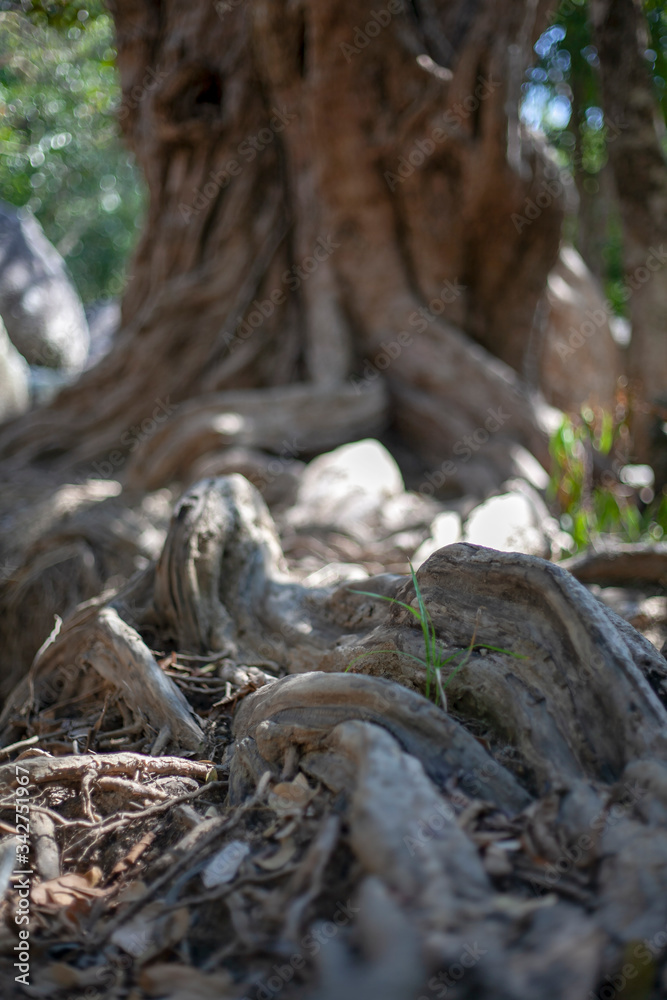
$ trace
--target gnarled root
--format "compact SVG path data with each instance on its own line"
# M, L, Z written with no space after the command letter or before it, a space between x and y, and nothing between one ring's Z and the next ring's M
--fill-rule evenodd
M58 700L58 676L78 669L84 679L95 673L159 734L155 751L178 745L191 753L205 744L207 733L150 649L233 662L226 670L262 665L278 676L240 701L221 771L229 770L228 819L217 817L188 833L171 869L155 869L147 901L167 891L170 908L188 881L210 863L224 833L235 827L234 856L248 858L242 873L186 900L201 913L192 930L214 969L217 959L203 931L226 908L245 956L294 954L332 911L331 899L348 899L344 929L305 977L319 976L319 1000L345 996L400 999L461 968L467 995L533 1000L581 1000L626 962L656 972L667 915L667 711L664 705L665 662L648 642L595 599L570 573L541 559L459 543L437 551L416 573L421 596L433 623L445 670L468 657L447 688L449 712L422 697L427 681L435 693L434 665L426 666L421 624L404 606L357 592L368 591L419 608L411 578L386 575L336 588L310 588L287 575L274 525L259 494L240 476L199 481L177 504L160 560L117 595L80 606L38 655L27 679L14 692L1 719L7 739L18 714ZM28 766L41 774L49 765L42 756ZM143 904L137 900L126 914L134 919ZM111 926L118 930L125 920L121 909Z

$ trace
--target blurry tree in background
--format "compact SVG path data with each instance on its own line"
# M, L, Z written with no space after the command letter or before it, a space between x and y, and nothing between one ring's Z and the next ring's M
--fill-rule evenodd
M528 70L523 88L522 117L526 124L543 132L561 164L571 171L578 198L570 198L563 233L577 248L613 303L619 316L626 316L626 305L623 296L623 241L619 207L609 166L608 144L618 136L618 122L605 122L600 84L600 60L592 36L588 0L563 0L552 19L552 23L534 46L539 61ZM644 6L651 47L645 50L646 65L652 76L655 98L665 116L667 112L667 13L663 0L648 0Z
M665 138L665 112L667 108L667 14L663 0L619 0L613 4L603 0L563 0L553 23L535 45L541 63L528 71L528 81L524 86L523 118L531 125L542 128L561 163L571 171L578 196L570 198L564 230L602 285L617 314L626 318L626 333L632 330L626 366L632 404L630 415L636 457L662 464L657 476L664 482L664 416L667 411L667 284L662 246L667 234L667 142Z
M29 205L68 263L84 301L121 291L125 261L136 240L143 216L145 197L143 178L121 140L115 118L119 98L113 23L101 0L81 0L65 4L1 0L0 7L0 136L3 146L0 158L0 196L16 206ZM592 41L587 0L563 0L535 47L539 62L529 69L523 88L522 118L530 126L543 132L564 166L571 169L579 200L571 201L565 231L603 285L620 315L624 315L621 221L608 167L607 144L609 129L602 115L598 52ZM644 7L651 39L645 58L664 114L667 109L667 16L663 0L646 0Z
M656 94L654 68L658 53L649 47L650 38L641 4L632 0L591 0L591 13L594 39L599 53L602 98L606 116L622 124L622 130L609 152L623 227L623 263L628 285L626 296L632 331L627 360L627 372L631 393L636 402L630 419L635 455L659 463L659 478L663 483L667 477L665 438L667 411L667 255L663 242L667 240L667 167L664 108L660 106L663 88ZM667 40L663 34L659 42L660 51ZM660 24L664 23L664 11L660 9Z
M113 23L100 0L82 0L64 5L0 3L0 198L16 206L29 206L41 223L47 236L65 258L84 302L121 293L124 281L125 262L136 241L143 218L144 184L133 157L121 140L116 119L119 98Z
M549 12L550 0L477 4L473 13L463 0L442 2L435 18L423 7L394 0L379 15L372 4L343 0L297 5L287 2L214 3L198 0L186 9L174 0L146 1L115 0L112 4L123 98L118 117L150 188L149 209L122 306L122 323L111 354L55 400L49 411L35 411L7 430L2 447L50 461L55 453L76 464L123 452L128 425L141 424L160 397L178 404L234 389L264 394L246 397L259 407L274 389L299 385L315 407L327 386L348 419L356 403L366 408L354 436L374 435L387 426L427 468L440 466L471 433L494 435L483 452L442 475L449 491L483 492L517 472L520 445L547 462L546 431L521 373L535 313L559 249L561 199L552 199L536 220L519 231L511 219L544 190L549 167L542 146L519 128L517 90ZM188 417L184 409L170 423L170 432ZM193 460L193 448L184 446L183 459Z
M406 295L429 301L443 279L462 281L465 291L442 317L521 374L527 337L560 227L559 207L554 204L517 237L506 227L509 214L541 190L539 167L528 184L530 136L518 158L497 139L504 134L519 135L515 103L523 81L522 120L550 146L537 139L538 159L556 160L566 183L564 236L576 245L617 312L616 333L638 321L646 289L628 302L628 277L644 263L651 237L629 252L628 218L616 174L628 137L625 115L610 113L588 0L565 0L559 5L528 5L493 45L485 40L486 23L505 16L499 4L471 20L456 3L441 4L442 26L410 9L399 33L424 74L442 94L420 96L424 122L403 130L401 100L395 102L396 121L387 131L378 99L360 130L358 172L373 148L374 171L410 170L389 183L396 231L405 245L418 233L405 281ZM282 166L276 147L293 144L296 180L314 149L295 127L245 165L248 142L265 123L248 95L243 108L230 101L237 82L211 39L237 31L240 47L258 26L235 27L241 4L197 5L201 34L188 53L177 30L178 53L154 34L152 6L114 3L125 100L118 116L152 190L150 214L133 268L137 278L125 299L124 322L154 312L156 350L149 352L153 363L118 402L117 419L124 426L129 406L140 411L158 381L183 398L218 389L350 378L378 351L399 310L387 319L376 304L362 322L360 306L348 295L370 254L343 276L345 249L300 290L282 316L277 309L248 343L237 333L253 299L224 302L220 281L239 264L237 247L230 266L216 255L232 250L231 234L246 228L255 240L263 206ZM9 145L0 162L0 188L8 201L30 205L68 262L84 299L118 292L124 259L143 213L140 179L117 136L115 54L111 18L97 0L62 4L59 0L6 1L0 18L1 94L7 109L4 128ZM472 385L464 363L442 397L455 415L423 409L424 372L387 373L395 414L405 408L412 439L432 435L440 445L426 450L429 464L442 459L468 425L480 423L479 408L457 398L458 384ZM311 242L342 213L338 202L327 216L325 189L266 226L273 237L284 227L278 248L250 252L255 268L265 251L270 262L253 287L271 292L281 263L307 257ZM485 98L481 114L456 120L447 145L428 155L427 107L457 107L473 90L466 52L510 79L502 110ZM667 18L662 1L622 0L641 23L647 39L637 50L657 110L667 105ZM344 56L362 93L372 74L400 90L406 52L382 55L394 27L359 59ZM648 353L632 368L642 336L635 337L628 353L628 373L645 382L652 407L659 398L662 374ZM293 93L272 79L273 64L258 64L247 89L268 87L301 114ZM226 186L249 196L245 222L222 220ZM94 396L138 367L131 334L114 376L88 390ZM210 164L234 162L238 153L245 180L210 181ZM197 302L173 291L183 316L159 303L169 287L186 279ZM285 36L293 48L303 47L306 28L296 16ZM332 112L327 94L311 114L344 119L348 110ZM652 344L665 332L655 309L647 335ZM340 223L346 241L361 216ZM470 206L460 199L458 175L465 177ZM651 295L667 282L662 272L651 278ZM390 236L378 241L378 261L385 257ZM199 338L185 340L196 313ZM369 193L366 203L384 201L387 191ZM426 159L425 167L405 164L408 156ZM274 57L272 42L252 37ZM442 24L457 44L448 51ZM275 196L288 203L294 192L286 189ZM157 66L163 79L144 83ZM272 22L271 29L282 46L282 29ZM80 407L88 413L87 394L82 388ZM491 116L497 113L498 130L492 139ZM160 351L170 364L158 373ZM287 43L276 58L290 60ZM437 227L448 216L447 234ZM202 196L204 185L220 190ZM643 446L634 457L650 458ZM118 432L99 426L112 439Z

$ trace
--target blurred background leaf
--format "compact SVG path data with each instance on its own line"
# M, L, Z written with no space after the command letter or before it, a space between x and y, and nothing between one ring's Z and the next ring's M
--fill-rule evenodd
M614 140L616 123L606 122L602 107L597 49L592 43L587 0L563 0L555 12L551 24L534 45L537 63L527 71L523 89L521 116L526 125L544 136L553 149L558 164L571 174L578 198L572 198L564 228L564 237L574 245L599 281L619 317L626 314L623 273L623 242L620 213L608 165L608 144ZM645 55L663 115L667 115L667 15L664 0L648 0L644 4L650 35Z
M99 0L76 0L72 3L0 3L0 197L16 206L27 206L34 212L49 238L65 259L84 302L121 294L127 257L135 244L143 216L145 200L144 184L133 158L123 144L115 117L119 97L112 20Z

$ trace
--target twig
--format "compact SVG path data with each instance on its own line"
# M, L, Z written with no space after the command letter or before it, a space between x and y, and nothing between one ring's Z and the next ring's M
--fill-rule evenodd
M77 825L93 829L101 835L109 833L118 828L141 819L149 818L183 802L189 801L208 791L220 786L227 787L227 782L221 781L215 781L207 784L191 792L145 808L139 811L130 813L124 812L94 823L82 820L62 821L70 825ZM74 845L70 845L70 851Z
M96 947L101 947L107 943L116 929L133 918L146 904L156 896L163 887L173 881L176 875L193 863L192 855L188 854L177 860L149 887L141 898L132 902L108 923L103 933L95 942ZM257 792L249 800L238 806L231 817L220 825L215 827L197 846L198 852L234 827L245 813L255 806L259 797ZM155 812L162 807L154 807ZM211 787L218 783L211 783Z
M223 653L212 653L209 655L202 655L177 652L176 654L177 658L185 660L197 662L214 663L229 658L229 652ZM151 649L151 653L156 657L165 658L168 654Z
M293 865L280 870L259 875L255 874L250 874L240 877L229 884L218 886L206 892L182 898L173 902L165 904L161 909L161 914L185 907L193 906L212 901L222 899L239 889L248 884L260 884L272 881L278 878L294 874L300 869L300 865Z
M33 746L38 743L41 737L38 735L34 735L30 737L0 749L0 757L7 756L16 750L18 750Z
M105 717L111 694L108 690L105 694L104 703L102 709L98 718L89 734L89 737L86 746L86 751L88 750L91 741L95 740Z
M85 815L93 822L99 822L100 818L98 814L93 811L91 793L93 784L97 776L94 769L90 767L83 776L81 783L81 792L82 804Z
M74 755L63 757L40 757L28 759L20 763L30 776L31 782L40 783L80 780L89 768L94 767L99 774L111 775L134 774L138 769L143 772L158 775L181 776L193 777L201 781L205 781L213 766L207 762L193 761L183 758L170 756L156 757L126 752L104 754ZM0 786L4 784L13 787L16 783L15 764L0 765Z

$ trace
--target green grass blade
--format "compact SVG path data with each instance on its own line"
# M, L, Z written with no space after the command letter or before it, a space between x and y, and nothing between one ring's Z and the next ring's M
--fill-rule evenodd
M429 630L431 649L431 657L434 667L438 661L437 638L434 624L430 613L426 609L427 622Z
M498 652L511 656L515 658L524 659L528 658L528 655L516 653L506 649L487 644L478 643L472 648L479 649L483 648Z
M428 635L428 621L427 612L423 600L415 571L411 563L409 563L412 580L419 606L419 616L422 622L422 627L427 629L425 635Z
M434 662L434 668L438 670L450 662L456 656L460 655L460 651L455 652L446 658L442 660L438 657Z
M470 652L469 650L462 660L454 669L442 683L443 688L446 688L448 684L452 681L456 674L460 672L469 660Z
M376 598L402 607L411 613L420 620L420 614L411 606L406 603L394 598L372 592L354 590L350 588L351 593L359 594Z
M419 613L417 616L421 624L425 648L427 670L426 687L426 697L430 698L430 688L433 671L433 653L430 642L429 624L426 610L421 593L415 570L411 562L409 562L410 571L413 584L419 607Z

